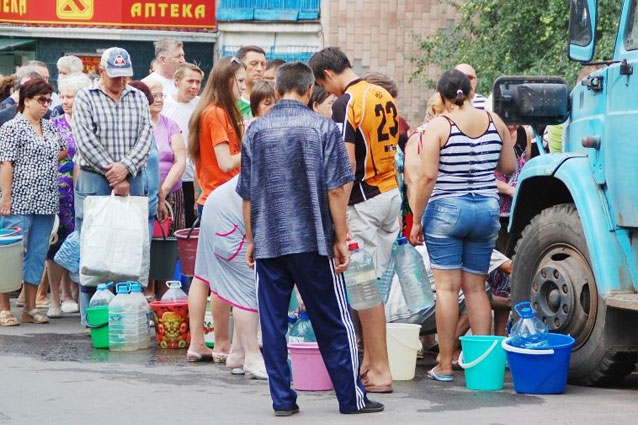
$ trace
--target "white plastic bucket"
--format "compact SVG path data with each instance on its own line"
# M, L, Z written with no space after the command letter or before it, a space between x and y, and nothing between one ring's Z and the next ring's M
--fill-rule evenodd
M421 349L421 343L419 339L419 333L421 326L416 324L394 323L388 323L386 336L390 368L393 380L412 380L415 375L416 362L418 349Z
M0 245L0 293L7 293L21 288L22 283L23 265L23 257L24 249L21 237L15 242L4 245Z

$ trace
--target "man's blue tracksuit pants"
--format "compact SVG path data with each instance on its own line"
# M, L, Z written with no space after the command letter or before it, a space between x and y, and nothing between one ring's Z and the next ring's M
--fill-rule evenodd
M297 396L294 390L290 387L291 377L287 361L288 356L287 351L286 334L288 326L287 313L293 288L296 283L310 318L322 356L333 384L341 413L351 412L362 409L367 401L364 387L358 377L359 371L359 359L354 326L346 299L345 284L342 274L335 273L334 263L332 259L314 252L310 252L256 260L256 273L259 309L261 324L265 365L268 373L270 389L274 410L282 410L290 408L295 404Z

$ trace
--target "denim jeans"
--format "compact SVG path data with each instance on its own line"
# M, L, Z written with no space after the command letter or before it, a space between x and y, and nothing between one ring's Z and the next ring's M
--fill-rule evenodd
M23 264L23 283L39 286L44 271L46 258L49 247L49 243L52 229L54 224L55 214L41 215L43 214L27 214L23 215L10 215L2 218L3 226L16 226L22 229L23 242L26 249Z
M423 218L423 225L427 249L430 256L432 268L443 270L461 269L467 272L477 274L486 274L490 264L491 253L494 248L500 227L499 216L499 204L497 198L469 194L463 196L442 198L431 201L428 205Z

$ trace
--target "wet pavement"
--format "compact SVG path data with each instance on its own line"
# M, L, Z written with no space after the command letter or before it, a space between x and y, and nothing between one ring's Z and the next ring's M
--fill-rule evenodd
M455 383L440 383L425 379L425 374L434 361L432 356L419 361L415 380L394 383L395 393L369 396L386 404L386 412L372 415L347 416L338 414L333 392L299 393L300 414L291 419L272 417L267 383L231 375L223 365L185 362L185 350L163 350L155 348L142 351L119 353L93 349L77 315L66 315L48 325L23 325L11 328L0 328L0 424L179 424L266 424L293 421L306 424L346 423L385 424L425 424L429 423L478 424L638 424L638 376L635 372L615 388L589 388L569 386L566 394L549 396L515 394L508 373L504 390L497 392L477 392L465 390L462 372L455 372Z

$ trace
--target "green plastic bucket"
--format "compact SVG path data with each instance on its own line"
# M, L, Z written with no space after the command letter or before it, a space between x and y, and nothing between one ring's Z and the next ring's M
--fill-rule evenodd
M495 391L503 389L505 371L506 353L501 344L505 337L487 335L489 336L465 336L460 338L462 346L462 351L459 357L459 365L465 369L466 387L471 390L488 391Z
M108 309L108 305L92 307L87 308L87 320L94 348L109 348L109 330L108 326L109 320Z

